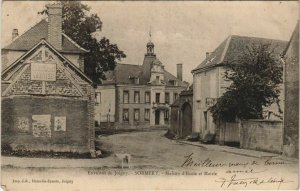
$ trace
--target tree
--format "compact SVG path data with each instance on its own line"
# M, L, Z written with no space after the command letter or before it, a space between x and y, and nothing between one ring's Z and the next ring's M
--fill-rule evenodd
M93 35L94 33L101 31L102 27L102 22L98 15L90 13L90 7L81 3L80 1L61 1L62 7L62 14L63 21L62 26L64 33L72 39L81 46L89 51L85 56L85 72L93 81L96 84L100 83L100 79L105 79L105 75L102 73L105 71L114 69L118 61L126 57L123 51L119 50L118 45L110 43L109 39L104 37L98 41ZM38 13L41 14L48 14L47 9L45 9Z
M234 121L237 119L261 119L263 107L269 106L273 103L278 101L280 91L279 86L282 82L282 66L279 55L274 52L276 47L272 48L270 44L253 44L252 46L248 46L242 54L237 59L223 64L226 70L224 76L225 80L232 82L226 90L227 90L210 109L211 112L215 121L219 120Z

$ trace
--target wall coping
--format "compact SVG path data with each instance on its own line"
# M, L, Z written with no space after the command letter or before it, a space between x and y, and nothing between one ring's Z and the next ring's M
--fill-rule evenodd
M247 120L241 120L241 122L268 122L281 123L284 121L280 120L274 120L260 119L249 119Z

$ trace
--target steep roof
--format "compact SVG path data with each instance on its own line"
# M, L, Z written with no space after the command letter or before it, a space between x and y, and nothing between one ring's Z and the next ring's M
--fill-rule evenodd
M275 48L275 53L282 54L287 44L287 42L285 41L269 39L253 37L240 36L236 35L231 35L226 39L211 53L209 55L204 61L195 68L192 72L202 69L213 67L228 61L231 61L238 57L244 52L247 47L248 46L252 44L265 43L270 43L272 48Z
M123 64L117 64L116 68L115 69L116 74L115 72L116 82L118 84L129 84L133 83L133 79L129 79L132 77L140 76L141 70L141 66L137 65Z
M117 64L114 71L109 71L105 72L106 80L102 80L102 84L104 85L111 84L134 84L134 78L137 77L139 78L139 84L142 85L147 85L150 80L150 79L147 75L143 73L143 66L139 65L125 64ZM178 86L188 86L188 83L180 80L170 73L168 71L164 70L164 77L165 85L170 86L174 86L174 84L172 84L172 80L177 80L178 84Z
M189 84L187 82L179 80L179 79L170 73L168 71L164 70L164 78L166 79L164 79L167 86L174 86L172 83L173 80L177 80L178 84L178 86L184 86L188 87Z
M42 39L48 39L48 22L44 19L43 19L24 33L18 37L11 43L2 49L9 50L15 50L28 51ZM69 37L66 35L62 33L62 49L60 52L81 53L87 52L88 51L81 47Z
M298 21L288 44L286 47L286 48L283 53L283 56L287 57L288 56L294 56L299 58L299 19Z

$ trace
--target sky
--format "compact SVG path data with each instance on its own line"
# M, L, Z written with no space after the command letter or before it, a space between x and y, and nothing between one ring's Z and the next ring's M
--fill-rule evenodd
M198 66L204 60L206 52L212 52L223 41L230 35L236 35L258 37L283 40L288 41L295 27L299 14L298 5L298 1L253 1L249 2L233 1L156 1L152 2L142 1L89 1L87 2L81 1L91 7L91 13L97 13L104 24L102 30L97 36L104 36L110 39L112 43L116 43L120 49L124 51L128 57L121 62L125 64L134 64L141 65L143 61L146 50L146 44L149 40L149 31L151 25L152 41L155 45L155 52L159 60L165 65L165 69L176 75L176 63L183 63L183 79L191 83L192 77L191 70ZM43 1L2 1L1 47L11 43L11 35L12 29L17 28L20 35L40 21L43 17L37 14L38 11L42 10L47 2Z

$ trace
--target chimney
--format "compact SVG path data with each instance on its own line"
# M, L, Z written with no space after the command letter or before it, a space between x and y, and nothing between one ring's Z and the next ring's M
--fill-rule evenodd
M210 52L206 52L206 57L207 59L210 54Z
M59 3L53 3L55 4L51 4L47 5L48 13L48 42L58 50L61 50L62 48L62 5Z
M18 29L13 29L12 34L12 40L14 40L17 36L18 38L19 33L18 35Z
M182 81L182 64L180 63L178 64L177 65L177 78Z

